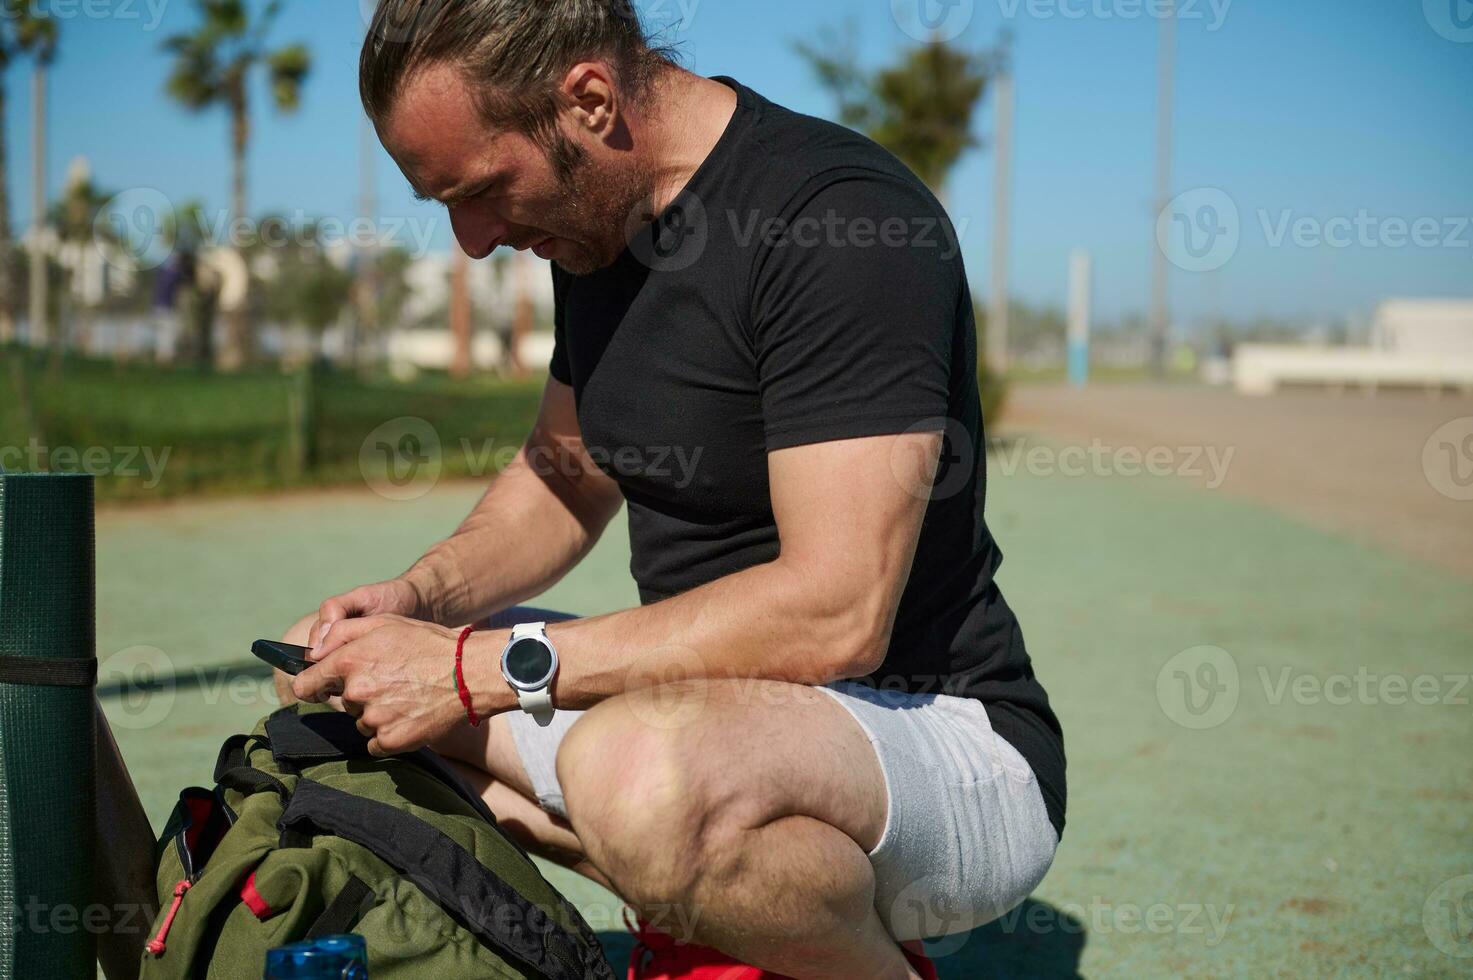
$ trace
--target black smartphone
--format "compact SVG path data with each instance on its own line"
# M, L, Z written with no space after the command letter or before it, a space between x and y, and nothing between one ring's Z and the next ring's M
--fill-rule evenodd
M273 667L291 675L298 675L313 664L306 658L310 648L277 641L259 639L251 647L252 653Z

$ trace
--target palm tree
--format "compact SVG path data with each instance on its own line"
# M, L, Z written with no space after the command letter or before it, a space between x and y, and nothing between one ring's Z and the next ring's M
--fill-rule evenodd
M292 112L298 107L304 82L311 69L311 54L305 46L297 43L269 51L265 38L282 7L281 0L271 0L256 17L245 0L196 0L201 22L194 32L175 35L164 41L164 49L174 56L174 65L167 82L167 92L189 110L199 112L222 105L230 112L233 175L232 188L232 210L235 220L247 216L246 160L251 136L250 97L249 83L254 69L261 65L267 69L274 103L279 111ZM247 303L230 313L227 323L227 338L221 353L222 367L234 370L251 358L253 347Z
M35 57L39 66L50 62L55 54L58 33L56 21L29 0L0 0L0 255L6 258L0 262L0 342L14 338L15 271L10 261L13 237L9 216L8 179L8 151L4 137L4 121L7 109L7 94L2 73L18 56L27 55Z

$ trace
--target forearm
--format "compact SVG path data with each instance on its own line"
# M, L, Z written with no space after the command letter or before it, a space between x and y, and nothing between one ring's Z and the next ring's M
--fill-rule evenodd
M467 624L541 593L561 578L589 552L619 505L606 497L593 498L581 491L572 477L545 461L530 462L525 447L489 488L466 519L452 535L432 548L402 576L418 594L425 619L449 626Z
M554 686L555 702L559 708L580 709L636 689L688 680L725 679L767 679L814 685L867 674L882 661L892 622L893 603L839 603L809 573L779 560L731 575L656 604L550 626L547 633L559 651L560 670ZM478 664L481 681L470 685L481 703L477 708L487 714L516 708L515 698L499 674L499 655L508 635L503 630L471 638L476 652L466 658Z

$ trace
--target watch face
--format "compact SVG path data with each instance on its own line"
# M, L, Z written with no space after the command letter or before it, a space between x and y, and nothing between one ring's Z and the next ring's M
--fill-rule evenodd
M540 639L522 638L512 644L505 653L504 662L506 672L511 679L520 684L532 686L539 685L547 679L553 667L553 653Z

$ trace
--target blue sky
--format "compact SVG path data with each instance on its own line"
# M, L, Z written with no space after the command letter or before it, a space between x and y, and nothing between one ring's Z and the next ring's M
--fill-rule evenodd
M1181 0L1174 192L1183 193L1182 221L1202 218L1201 202L1229 203L1208 215L1218 229L1236 225L1237 244L1207 257L1211 271L1173 271L1173 307L1178 323L1217 313L1236 318L1365 316L1382 297L1473 295L1473 26L1471 0ZM1069 252L1080 247L1094 255L1097 313L1106 320L1145 310L1156 222L1152 207L1159 0L947 0L755 0L643 0L641 6L695 72L733 75L769 97L802 111L826 115L833 106L814 86L791 44L851 18L867 62L878 65L910 42L920 1L960 43L982 48L1005 26L1013 32L1017 98L1012 293L1033 303L1062 304ZM31 0L61 19L61 53L52 75L48 179L55 195L71 158L88 156L97 183L108 190L155 187L177 202L193 198L224 208L228 192L227 123L222 112L193 117L166 99L162 39L194 22L193 0ZM260 90L250 171L252 209L350 217L356 213L359 125L355 72L361 32L360 0L288 0L274 39L310 43L317 64L298 115L277 117ZM963 159L947 192L975 289L986 286L991 234L991 105L974 123L983 145ZM30 212L29 67L17 65L8 72L12 210L22 228ZM448 243L448 225L433 206L415 203L391 162L380 153L381 214L434 222L437 243Z

